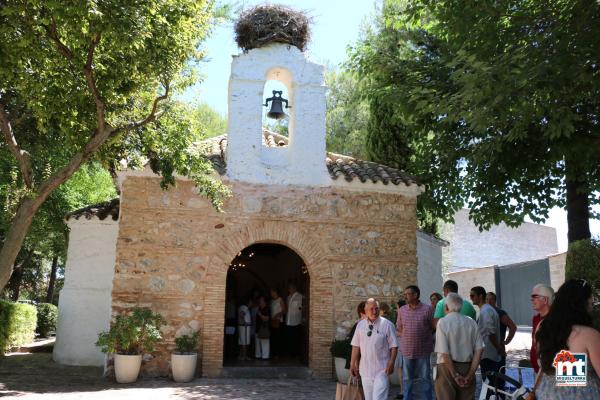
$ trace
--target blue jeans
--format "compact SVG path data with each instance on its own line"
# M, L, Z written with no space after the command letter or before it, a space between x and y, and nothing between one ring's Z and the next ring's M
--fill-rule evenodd
M403 388L404 400L412 400L413 396L412 392L413 380L421 380L422 385L423 399L432 400L432 391L431 372L430 357L411 359L404 357L403 360Z

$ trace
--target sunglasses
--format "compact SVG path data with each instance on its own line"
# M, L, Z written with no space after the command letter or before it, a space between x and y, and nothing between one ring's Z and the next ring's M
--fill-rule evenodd
M373 332L374 326L373 324L369 324L368 326L369 330L367 333L368 338L369 337L372 336ZM377 333L379 333L378 329L377 331L376 329Z
M577 279L577 282L581 284L582 288L585 288L588 283L585 279Z
M547 297L542 295L537 294L533 294L532 296L531 294L531 299L543 298Z

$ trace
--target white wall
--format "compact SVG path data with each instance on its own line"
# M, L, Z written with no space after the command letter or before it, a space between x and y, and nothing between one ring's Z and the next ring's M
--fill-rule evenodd
M561 253L555 254L548 257L549 263L550 278L552 287L556 292L559 288L565 281L566 255L567 255L566 251Z
M326 152L325 145L325 100L324 67L308 60L305 54L295 47L283 44L274 44L252 50L233 57L229 87L228 111L227 175L228 179L263 184L285 184L320 186L329 186L331 181L325 163ZM284 111L289 114L289 145L285 147L268 148L262 145L262 131L263 93L266 80L278 80L287 87L290 108ZM265 95L270 98L271 93Z
M449 254L452 269L463 268L476 268L481 266L498 265L505 265L545 258L558 251L557 237L555 228L526 222L517 228L511 228L503 224L492 227L489 231L480 231L473 222L468 219L468 210L464 209L456 213L454 226L445 226L443 238L450 242Z
M481 266L477 268L455 271L448 273L448 279L451 279L457 282L458 286L458 293L464 300L468 300L469 298L471 288L478 286L484 287L486 291L496 291L495 266Z
M108 330L111 316L111 296L114 271L118 230L118 222L108 218L102 221L94 219L89 220L83 218L79 220L71 219L68 223L71 230L69 240L64 286L60 293L59 302L59 311L56 341L53 352L53 359L58 363L74 365L104 366L105 355L94 345L100 331Z
M443 278L442 277L442 249L447 243L420 231L417 231L417 256L418 260L417 281L417 285L420 289L421 293L421 301L426 304L429 304L429 296L434 292L442 293Z

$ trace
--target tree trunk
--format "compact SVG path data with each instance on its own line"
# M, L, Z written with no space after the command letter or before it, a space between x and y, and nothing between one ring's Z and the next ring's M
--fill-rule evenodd
M14 263L29 229L35 214L43 202L48 196L49 194L39 196L35 198L26 198L21 201L19 205L15 216L11 222L7 235L0 251L0 290L4 288L9 280L13 271Z
M581 179L583 177L577 174L569 173L569 168L570 164L566 158L565 165L567 172L565 180L566 182L566 204L568 228L568 243L572 243L579 240L586 239L590 239L591 235L589 223L590 214L589 213L589 188L586 181Z
M15 268L8 283L8 287L11 293L10 300L14 302L18 301L20 293L20 288L22 281L23 271L23 267L21 266Z
M85 145L83 149L72 157L68 164L41 183L34 197L26 197L20 202L15 216L11 222L8 233L0 251L0 291L4 288L11 276L14 262L31 225L34 216L38 210L52 192L58 187L69 179L91 156L107 139L114 130L107 130L102 132L96 132Z
M8 287L11 293L10 299L14 302L18 301L20 293L20 289L24 272L32 258L34 252L33 249L28 251L24 259L17 265L16 265L8 283Z
M46 298L46 303L52 303L52 301L54 293L54 288L56 279L56 275L58 266L58 255L53 258L49 282L48 287Z

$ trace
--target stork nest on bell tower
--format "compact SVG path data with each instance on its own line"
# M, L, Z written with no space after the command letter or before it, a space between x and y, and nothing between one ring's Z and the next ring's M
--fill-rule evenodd
M310 20L304 13L281 5L259 5L248 10L242 13L235 25L236 41L239 47L246 51L273 43L281 43L293 45L304 51L310 38L309 24Z

